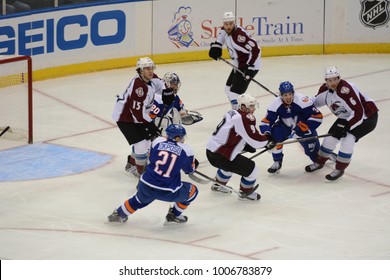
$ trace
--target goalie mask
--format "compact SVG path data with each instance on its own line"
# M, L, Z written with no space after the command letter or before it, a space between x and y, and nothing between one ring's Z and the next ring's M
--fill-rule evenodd
M164 76L162 80L164 81L168 88L172 88L173 89L175 94L177 93L181 85L181 82L179 77L176 73L172 72L167 72Z

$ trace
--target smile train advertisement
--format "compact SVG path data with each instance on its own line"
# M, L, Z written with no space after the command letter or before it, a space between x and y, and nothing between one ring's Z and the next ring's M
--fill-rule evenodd
M274 1L268 2L251 0L237 1L237 7L233 1L216 0L211 2L203 0L197 1L173 1L163 0L154 2L154 9L153 22L153 37L155 41L153 51L157 53L164 53L192 51L208 49L210 43L214 42L222 26L222 14L227 11L233 11L236 15L236 23L241 26L262 46L282 46L291 45L322 44L323 36L323 0L308 1L305 5L304 13L301 9L294 9L296 3L292 1Z

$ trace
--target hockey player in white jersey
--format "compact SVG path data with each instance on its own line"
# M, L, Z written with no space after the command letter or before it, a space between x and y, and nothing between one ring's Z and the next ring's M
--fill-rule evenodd
M260 127L261 134L270 134L277 143L282 142L290 137L310 137L318 135L316 129L322 122L323 117L320 111L315 107L310 99L302 94L295 92L294 87L288 80L280 83L279 87L280 97L276 97L267 109L267 114L262 120ZM320 145L319 139L300 142L304 150L306 155L310 158L312 162L315 162ZM283 145L278 145L272 152L274 163L268 170L269 173L276 173L281 169L284 155L283 152Z
M184 143L186 131L182 126L172 124L167 127L166 132L167 137L158 137L153 141L149 159L150 163L147 165L146 170L142 175L138 184L137 193L116 209L108 218L109 222L116 222L123 223L127 221L128 217L136 211L147 206L155 200L170 202L174 202L173 206L169 208L164 225L179 224L187 223L188 218L181 213L195 200L198 194L198 190L196 186L191 183L181 181L181 170L189 174L193 173L196 169L199 163L194 156L193 149L188 145Z
M230 57L233 61L234 65L245 74L245 77L240 73L234 69L232 69L225 86L225 92L230 102L233 110L238 108L237 99L239 95L245 93L247 89L251 79L255 77L261 66L261 51L257 43L246 31L246 30L236 24L235 20L235 16L233 12L225 12L223 18L223 26L220 31L215 42L210 44L209 56L217 61L222 55L222 46L226 44Z
M132 146L132 152L128 157L127 163L125 167L126 172L138 178L146 166L151 140L161 133L149 115L154 99L156 92L161 92L164 103L169 104L173 102L173 90L165 88L163 81L154 73L155 65L153 61L148 57L138 58L136 66L137 75L133 78L122 96L117 96L117 98L112 116L116 122L120 130L127 140L128 144Z
M255 201L261 198L260 193L254 192L257 176L259 171L254 161L240 154L244 150L252 152L259 148L266 147L270 149L274 148L275 144L269 136L260 134L256 127L256 119L253 114L256 109L257 103L256 99L252 96L248 94L242 94L238 99L239 110L232 110L226 113L207 143L206 148L206 154L209 161L214 167L218 168L215 179L219 184L213 184L210 190L218 192L229 193L232 191L222 185L226 185L234 173L241 175L240 188L240 196L242 199Z
M355 144L358 140L374 130L377 124L378 116L378 109L373 99L362 93L355 85L340 78L339 70L333 66L325 69L325 82L320 88L317 95L313 99L315 106L319 107L327 105L337 119L328 131L332 136L325 138L320 148L316 162L310 165L306 166L306 172L312 172L321 169L338 143L340 142L340 146L337 157L335 168L330 174L326 175L326 180L336 180L341 177L351 161L352 156Z

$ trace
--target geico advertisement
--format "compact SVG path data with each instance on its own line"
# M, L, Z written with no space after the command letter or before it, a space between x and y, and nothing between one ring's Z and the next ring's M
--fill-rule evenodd
M321 44L323 39L323 2L318 0L309 1L304 5L305 9L294 9L295 1L257 1L251 0L237 1L237 10L233 6L221 8L225 1L200 1L192 1L185 6L179 1L169 1L170 5L167 5L167 1L154 1L154 9L160 12L154 15L153 37L155 41L154 52L160 53L201 49L206 49L211 42L215 41L223 24L222 19L223 13L227 11L240 11L236 15L237 24L241 26L262 46L281 46L292 45Z
M130 22L132 17L132 10L130 4L125 5L108 5L43 13L33 14L29 16L0 20L0 54L15 54L49 58L53 54L64 57L72 53L72 59L75 53L80 55L79 60L84 60L89 57L97 60L99 53L109 52L119 57L130 56L134 47L131 39L134 35L131 26L135 24Z

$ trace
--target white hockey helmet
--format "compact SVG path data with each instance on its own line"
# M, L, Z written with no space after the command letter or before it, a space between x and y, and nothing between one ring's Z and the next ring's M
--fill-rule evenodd
M327 67L325 70L325 79L331 78L340 77L340 73L338 69L336 68L338 67L332 66L331 67Z
M223 16L223 22L230 22L235 21L235 16L233 12L225 12Z
M241 94L238 99L238 108L241 109L241 106L244 105L248 108L253 105L253 106L258 107L258 103L256 99L256 98L249 94L248 94L244 93L246 94Z
M156 68L154 62L148 57L141 57L143 58L139 58L136 65L136 70L143 70L144 68L151 67L154 69Z

